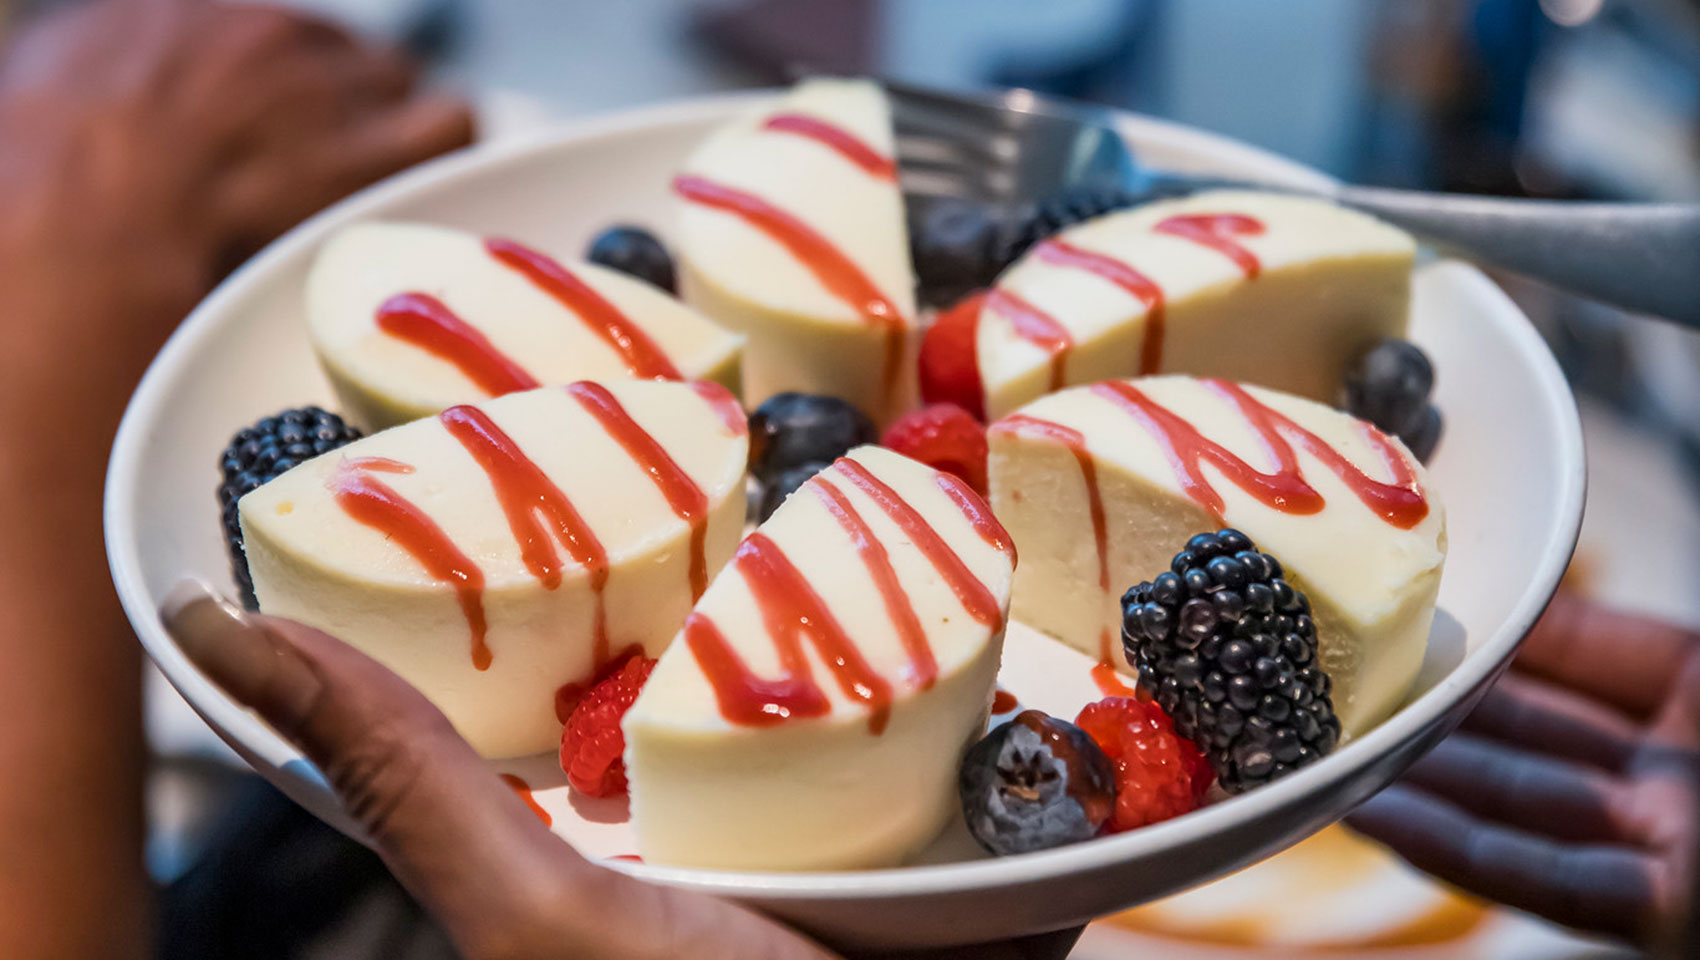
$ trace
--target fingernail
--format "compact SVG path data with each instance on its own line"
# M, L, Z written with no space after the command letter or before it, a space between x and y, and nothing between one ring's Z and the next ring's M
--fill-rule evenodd
M203 580L185 578L167 596L161 604L161 620L181 651L196 667L234 699L255 710L284 736L291 736L308 713L323 686L308 660L257 617L251 616L213 591Z

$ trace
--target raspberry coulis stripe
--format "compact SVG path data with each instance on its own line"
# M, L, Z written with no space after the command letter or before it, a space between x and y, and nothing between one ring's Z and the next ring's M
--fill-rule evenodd
M426 351L455 366L469 379L491 396L536 388L541 384L515 361L504 354L480 331L462 319L437 298L423 292L405 292L388 298L377 309L376 324L380 330Z
M824 476L824 471L808 483L847 534L880 592L883 603L910 660L911 684L916 689L929 689L936 680L938 668L930 643L914 609L912 600L900 582L887 550L843 492Z
M590 382L577 382L565 388L623 449L649 477L675 514L690 526L690 560L689 575L693 603L703 594L707 580L705 545L708 505L706 495L656 439L639 425L605 386Z
M1234 236L1257 236L1265 233L1265 226L1260 220L1243 214L1221 213L1203 213L1171 216L1153 226L1154 231L1194 242L1216 251L1232 260L1248 279L1256 278L1260 274L1261 264L1257 256L1248 249L1234 240Z
M1049 354L1051 371L1049 386L1050 391L1061 389L1065 382L1067 357L1074 345L1072 334L1064 325L1049 313L1037 307L1019 295L1001 287L994 287L987 296L983 309L1003 315L1010 321L1017 336L1041 348Z
M781 113L770 117L761 125L765 130L788 133L806 137L824 145L878 180L896 181L897 167L893 160L884 156L848 130L810 115L797 113Z
M748 536L735 555L732 563L748 585L780 662L781 677L771 679L755 676L707 615L693 611L683 628L684 639L714 691L722 715L731 723L760 726L771 725L792 717L824 715L831 704L815 681L802 646L802 636L807 635L846 696L869 707L869 730L876 735L882 732L889 716L892 697L890 684L875 672L808 581L769 537L759 531Z
M635 377L649 379L680 380L682 375L648 334L613 304L561 264L544 254L509 240L490 237L483 242L486 250L496 261L518 273L578 317L587 328L619 355L628 372Z
M1162 288L1152 279L1125 262L1101 253L1087 250L1053 237L1040 244L1036 252L1039 260L1056 266L1083 270L1111 282L1141 302L1147 309L1138 373L1145 375L1156 373L1160 367L1165 333L1165 298Z

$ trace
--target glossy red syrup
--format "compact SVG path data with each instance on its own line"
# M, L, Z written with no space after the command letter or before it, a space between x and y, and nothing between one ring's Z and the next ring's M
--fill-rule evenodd
M692 381L689 385L719 416L728 434L732 436L742 436L748 434L748 425L747 418L740 404L730 391L720 384L712 381Z
M608 858L609 860L627 862L643 863L641 856L634 854L623 854L621 855L615 855Z
M633 420L616 398L603 386L588 381L570 384L566 389L580 404L648 475L678 517L689 525L691 550L689 574L693 603L703 594L707 581L705 543L708 506L706 495L655 438Z
M1429 507L1416 481L1415 470L1379 432L1371 429L1365 434L1380 453L1395 478L1393 484L1373 480L1318 436L1262 403L1237 384L1215 378L1202 381L1237 407L1277 465L1275 472L1262 473L1219 444L1207 438L1183 418L1156 403L1129 382L1105 381L1090 388L1134 416L1164 447L1177 479L1190 497L1221 519L1224 501L1201 469L1206 462L1238 487L1272 509L1293 514L1314 514L1326 506L1323 497L1305 481L1293 445L1301 446L1331 470L1369 508L1389 524L1402 529L1412 528L1426 517Z
M1113 283L1141 302L1147 309L1139 366L1140 375L1155 374L1160 368L1165 332L1165 298L1161 287L1149 277L1120 260L1103 254L1083 249L1056 238L1052 238L1039 245L1036 255L1041 261L1062 267L1085 270Z
M1067 357L1074 345L1072 334L1054 317L1018 295L1001 288L993 288L987 297L984 309L1000 313L1010 320L1017 335L1046 351L1050 356L1051 371L1049 389L1053 391L1063 388L1065 382Z
M754 596L768 634L779 655L781 676L771 680L754 675L707 616L694 612L686 619L684 638L714 690L722 715L731 723L766 727L796 716L820 716L830 711L830 702L815 681L801 644L806 634L847 697L868 705L870 733L881 734L888 719L892 696L889 683L872 670L857 647L809 583L772 540L759 531L751 534L739 548L733 562Z
M995 691L991 709L992 714L1002 714L1007 713L1019 706L1019 701L1015 695L999 687Z
M438 299L426 293L408 292L390 297L379 306L375 324L382 331L420 348L457 367L463 374L491 396L536 388L541 384L522 367L500 351L478 330L460 318Z
M922 553L952 590L972 618L995 630L1003 626L1003 611L997 599L981 580L972 573L957 554L919 513L894 490L853 459L841 458L834 465L843 477L869 497L887 514Z
M481 569L454 544L444 531L422 510L368 471L411 473L411 466L382 458L363 458L347 462L330 481L338 505L353 519L380 532L415 558L434 578L452 585L470 629L472 663L481 672L489 667L493 656L486 642L487 622L481 600L485 582Z
M586 568L595 598L593 664L598 667L609 660L609 648L603 592L608 576L607 552L569 499L490 417L476 407L463 405L449 408L439 415L440 422L477 462L489 478L529 571L548 589L555 589L561 582L561 564L553 541L558 539L577 563Z
M914 609L912 601L900 582L887 550L843 492L822 473L808 484L845 531L877 586L890 619L910 659L910 683L916 689L929 689L936 680L938 668L930 643Z
M1129 697L1144 700L1149 699L1136 688L1126 684L1112 661L1106 658L1094 666L1091 671L1091 676L1101 693L1106 696Z
M1080 469L1086 489L1088 506L1097 554L1100 588L1107 592L1110 587L1107 556L1107 534L1106 519L1094 461L1086 447L1084 435L1073 428L1024 414L1012 414L999 423L999 428L1042 436L1062 444L1071 452ZM1107 640L1101 637L1101 645L1107 646Z
M499 776L526 805L529 809L545 827L552 825L552 817L537 801L528 783L516 775L504 773Z
M783 113L769 117L763 124L763 129L800 135L816 141L830 148L874 178L889 181L896 181L897 171L895 161L881 154L854 134L838 126L805 114Z
M996 519L987 503L962 479L954 475L941 472L935 476L935 482L956 505L980 537L989 545L1004 553L1014 562L1018 559L1012 538Z
M1155 225L1154 231L1192 241L1216 251L1232 260L1248 279L1257 278L1262 266L1256 255L1232 238L1239 236L1256 236L1265 233L1265 225L1260 221L1245 214L1181 214L1167 218Z
M830 293L853 308L869 325L882 326L886 332L886 352L882 377L882 395L890 399L901 364L907 322L897 308L846 254L800 219L752 194L698 176L682 175L674 179L673 188L683 199L737 216L786 248Z
M682 376L659 347L646 332L604 297L556 261L546 255L509 240L492 238L485 241L485 248L498 262L516 271L579 317L586 327L617 353L632 376L647 379L681 380Z

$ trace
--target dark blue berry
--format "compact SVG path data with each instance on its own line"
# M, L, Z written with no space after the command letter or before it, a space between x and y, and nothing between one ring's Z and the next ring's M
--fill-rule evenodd
M1434 370L1429 358L1419 347L1403 339L1390 338L1382 341L1366 352L1349 368L1343 382L1344 406L1347 411L1389 433L1402 434L1415 424L1428 402L1434 383Z
M1399 433L1400 438L1418 461L1426 464L1431 458L1443 432L1443 421L1441 413L1435 405L1429 403L1418 417L1417 422L1406 431Z
M750 416L749 467L758 482L769 483L788 470L809 463L829 463L856 446L877 441L877 431L867 416L846 401L834 397L788 392L774 395L762 403Z
M621 272L645 281L670 293L676 292L675 271L673 261L666 248L657 237L643 228L627 225L617 225L601 232L593 240L586 255L589 261Z
M997 249L1004 223L998 211L984 203L960 197L918 197L908 205L911 257L915 272L918 298L924 306L942 307L956 302L975 290L990 285L1006 264L998 255Z
M1091 737L1074 725L1030 709L994 729L967 751L959 771L959 794L968 830L986 850L1001 855L1030 852L1094 838L1115 807L1114 768Z
M765 522L784 501L806 482L831 464L822 462L811 462L784 471L770 483L762 485L757 522Z

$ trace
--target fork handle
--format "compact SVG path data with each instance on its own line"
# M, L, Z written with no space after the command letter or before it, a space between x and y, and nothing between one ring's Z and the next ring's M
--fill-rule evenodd
M1476 259L1626 310L1659 316L1700 330L1700 204L1585 203L1427 193L1374 187L1343 186L1332 196L1338 203L1367 212L1443 246L1454 248Z

